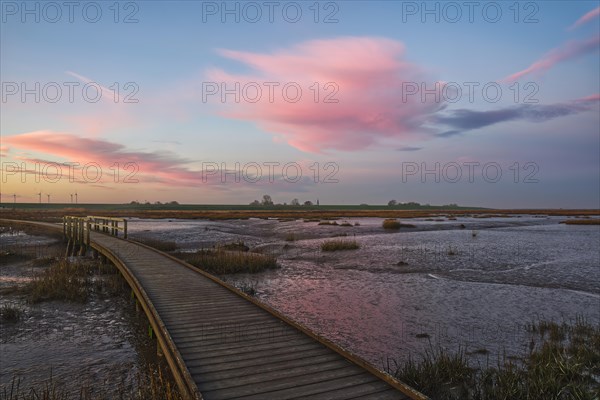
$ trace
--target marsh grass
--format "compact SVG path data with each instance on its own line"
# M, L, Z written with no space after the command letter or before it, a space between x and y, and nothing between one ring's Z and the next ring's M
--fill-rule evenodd
M354 240L335 239L331 240L324 241L321 245L321 251L333 251L348 250L352 250L359 249L360 245Z
M220 249L209 249L207 250L201 250L194 253L176 253L175 256L207 272L214 274L253 273L261 272L268 269L274 269L279 267L276 257L268 254L249 252L228 251Z
M463 349L453 352L440 348L432 348L426 351L418 363L413 357L401 365L389 360L385 369L397 378L434 399L447 400L485 400L506 399L565 400L569 399L590 400L597 399L600 392L600 326L590 324L579 316L573 324L539 321L526 326L532 336L529 354L521 359L505 357L495 366L473 367L467 356L471 354L487 355L487 349L477 349L470 353Z
M5 265L10 264L16 262L28 260L34 257L30 254L25 253L15 248L7 248L0 250L0 265Z
M318 223L318 225L322 225L335 226L339 226L338 222L336 221L322 221Z
M285 238L285 241L292 242L298 240L298 238L296 234L294 233L288 233Z
M228 243L220 244L216 246L218 250L228 251L247 252L251 249L242 241L238 241L236 242L232 242Z
M0 309L0 319L4 322L17 322L21 319L23 312L19 307L12 305L5 304Z
M33 280L23 287L23 291L27 294L27 298L30 303L38 303L43 301L56 300L60 300L78 302L83 302L87 301L88 291L91 281L89 277L90 271L90 267L88 264L76 262L70 262L66 260L60 260L52 264L42 272L34 276Z
M401 228L415 228L415 225L402 223L396 219L386 219L382 222L382 226L384 229L391 230L398 230Z
M596 218L594 219L573 219L569 220L561 221L561 223L569 225L600 225L600 219Z
M124 400L183 400L183 396L181 395L169 374L157 365L148 365L145 371L137 374L134 385L130 388L125 388L121 383L116 389L112 382L105 382L96 386L82 385L77 396L66 390L65 386L51 376L47 381L36 387L22 388L20 380L14 377L10 385L6 385L0 393L0 400L70 400L74 399L83 400L103 400L113 398Z

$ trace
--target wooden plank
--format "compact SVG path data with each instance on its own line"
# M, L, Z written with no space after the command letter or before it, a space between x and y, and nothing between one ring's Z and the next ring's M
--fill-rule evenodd
M386 399L387 393L392 388L383 381L374 376L370 375L372 380L344 388L325 391L317 394L310 395L311 400L329 400L364 399L371 399L375 400L380 399ZM405 399L406 397L397 391L392 390L395 396L394 399Z
M381 392L362 396L358 397L354 397L351 399L377 400L409 400L408 396L407 396L392 388L388 386L387 389Z
M201 342L195 341L191 341L182 343L176 341L177 346L182 353L189 353L196 352L203 358L224 357L224 356L245 354L260 351L270 351L285 347L312 343L309 339L304 336L292 339L282 338L277 338L273 341L267 340L266 339L257 344L247 343L224 343L222 347L217 346L215 349L204 349Z
M228 355L219 355L207 356L201 353L189 354L183 354L187 366L191 368L197 366L207 366L212 364L231 363L236 363L245 360L250 360L258 358L263 359L281 354L292 353L300 351L306 351L325 348L324 346L316 342L310 342L302 344L268 349L257 350L245 353L241 353Z
M283 322L274 319L270 316L265 314L265 315L257 318L245 319L239 319L221 322L217 324L204 321L197 321L186 324L176 321L170 324L169 325L170 330L177 331L192 329L201 328L207 331L211 330L217 330L240 327L257 325L276 324L274 323L283 324Z
M324 385L337 379L341 382L348 382L347 385L354 385L352 379L347 379L366 373L353 365L349 365L329 370L316 372L295 376L291 379L284 378L245 385L216 390L203 390L202 383L199 384L199 388L203 394L207 399L239 399L243 398L260 400L269 398L268 393L279 392L286 390L297 390L301 387L304 387L306 392L301 395L311 395L327 389L328 385ZM306 390L306 386L312 386L312 390ZM281 397L274 397L278 399Z
M201 368L199 372L195 372L199 370L190 371L195 379L199 381L211 382L226 379L233 379L254 374L266 374L270 372L310 365L314 365L325 362L339 360L340 358L337 354L330 352L326 352L328 353L305 356L302 354L296 354L295 358L290 358L278 361L266 359L268 363L241 367L234 366L230 369L217 371L211 371L207 368Z
M210 316L205 316L199 313L193 313L182 315L174 315L171 313L167 314L162 320L167 324L171 322L185 323L194 322L203 322L217 323L231 320L231 318L238 318L241 320L251 320L254 318L260 317L264 315L264 310L257 310L251 314L245 313L234 313L223 316L214 315Z
M215 342L234 339L243 340L255 340L264 338L287 337L285 338L299 337L303 336L301 333L293 330L275 326L271 327L266 326L259 329L251 329L247 327L240 326L239 328L231 329L225 329L218 331L213 331L207 332L200 329L190 330L179 332L174 331L170 328L171 337L175 340L179 342L191 339L202 340L205 345Z
M257 386L261 384L271 387L281 387L285 382L294 384L297 380L315 373L319 373L323 374L317 379L322 380L327 373L348 368L357 369L347 361L338 357L337 359L326 361L320 363L306 364L294 367L287 367L261 373L256 373L240 376L233 378L227 378L216 380L204 380L201 375L198 386L203 393L208 393L228 389L240 390L241 387L252 387L252 391ZM272 385L267 383L277 381L281 383Z
M194 371L194 374L213 373L213 372L226 371L241 368L256 368L262 366L276 364L280 362L289 362L295 360L300 360L304 358L327 355L331 355L332 354L330 350L324 347L310 349L292 352L283 352L279 354L270 354L269 357L248 358L237 360L234 362L220 362L208 364L204 364L199 366L190 367L190 372Z
M226 300L216 301L212 299L201 300L191 303L183 303L186 299L176 299L178 298L169 299L164 299L158 300L155 306L156 309L166 313L178 313L193 312L201 309L206 314L226 311L230 311L235 307L236 311L256 310L257 309L247 302L243 303L236 301Z
M312 398L318 394L332 390L345 388L354 387L362 383L369 383L378 378L365 372L357 375L345 376L313 383L304 384L299 382L298 385L279 390L276 390L267 392L250 394L251 395L237 397L239 399L250 400L277 400L300 399ZM227 399L232 399L236 397L230 397Z

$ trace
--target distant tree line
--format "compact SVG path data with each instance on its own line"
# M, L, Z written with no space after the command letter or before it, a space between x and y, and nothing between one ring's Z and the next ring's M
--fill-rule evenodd
M128 203L131 205L178 205L180 204L176 201L172 201L163 203L159 201L152 203L148 201L143 202L135 201L135 200Z
M429 203L423 204L423 205L417 202L411 202L401 203L393 199L388 202L388 206L390 207L403 208L411 209L416 208L423 208L432 207ZM447 208L459 208L458 204L452 203L450 204L440 206L436 206L436 207Z
M267 194L264 194L262 200L263 201L255 200L250 203L251 206L262 206L266 207L275 206L287 206L287 203L279 204L274 203L271 196ZM312 201L308 200L301 204L297 197L291 200L289 206L300 206L302 205L307 206L313 206L314 204ZM317 199L317 206L319 203Z

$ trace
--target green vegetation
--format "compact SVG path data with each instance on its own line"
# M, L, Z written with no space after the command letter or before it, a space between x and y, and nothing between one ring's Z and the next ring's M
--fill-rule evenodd
M79 302L85 302L88 294L88 287L91 283L88 277L88 269L86 265L81 263L71 263L65 260L61 260L56 262L39 274L35 276L33 280L26 285L24 289L28 296L28 301L32 303L37 303L50 300L61 300Z
M516 361L505 359L495 367L473 368L468 361L468 354L488 354L488 349L478 349L470 353L461 348L455 354L441 348L426 351L421 361L417 362L411 357L403 366L393 362L393 369L388 362L388 371L402 381L434 399L447 400L486 400L505 399L560 400L575 399L588 400L597 399L600 392L600 326L591 325L581 318L577 318L574 324L540 321L526 327L532 335L529 354L522 359Z
M354 240L349 240L338 239L334 240L327 240L321 244L321 250L324 251L354 250L357 249L361 246Z
M390 218L389 219L385 219L382 224L383 229L393 230L397 230L401 228L415 228L415 225L402 223L396 219Z
M576 219L561 221L561 223L568 225L600 225L600 219L596 218L594 219Z
M251 249L242 241L238 241L236 242L227 243L223 244L218 244L217 249L229 251L247 252Z
M7 265L16 262L27 260L32 258L32 255L26 253L17 248L5 248L0 251L0 265Z
M394 219L385 219L382 224L382 226L384 229L388 229L393 230L400 229L401 225L401 224L398 220Z
M159 365L148 366L146 372L138 374L134 384L130 389L122 386L115 388L111 382L103 382L104 386L91 387L83 384L76 397L65 389L62 385L51 377L43 384L38 387L22 388L19 379L13 378L11 385L6 385L0 393L0 400L69 400L75 398L82 400L102 400L110 398L117 398L123 400L179 400L183 399L168 372L163 372Z
M16 322L20 320L22 315L22 310L19 308L15 306L11 305L3 305L0 309L0 318L2 321L9 322Z
M254 296L257 294L257 290L256 289L255 284L249 283L243 283L237 288L240 290L244 293L250 296Z
M404 224L396 219L394 218L388 218L384 220L383 221L381 225L385 229L396 230L402 228L415 228L415 225L411 224Z
M265 254L250 252L227 251L220 249L210 250L201 250L194 253L174 253L175 256L209 273L216 274L249 273L255 273L270 269L278 268L276 257Z

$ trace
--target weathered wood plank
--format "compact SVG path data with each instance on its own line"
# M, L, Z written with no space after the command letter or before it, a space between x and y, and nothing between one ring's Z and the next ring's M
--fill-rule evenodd
M330 383L339 380L340 384L345 381L348 386L354 385L354 380L345 378L351 378L367 373L354 366L341 366L340 368L306 374L298 376L296 375L289 379L284 378L228 388L216 390L203 390L201 381L199 387L204 396L210 399L234 399L243 398L260 400L270 398L275 398L279 399L281 397L270 397L270 393L278 392L285 393L284 390L290 390L296 394L296 391L304 390L303 396L318 393L329 388Z

